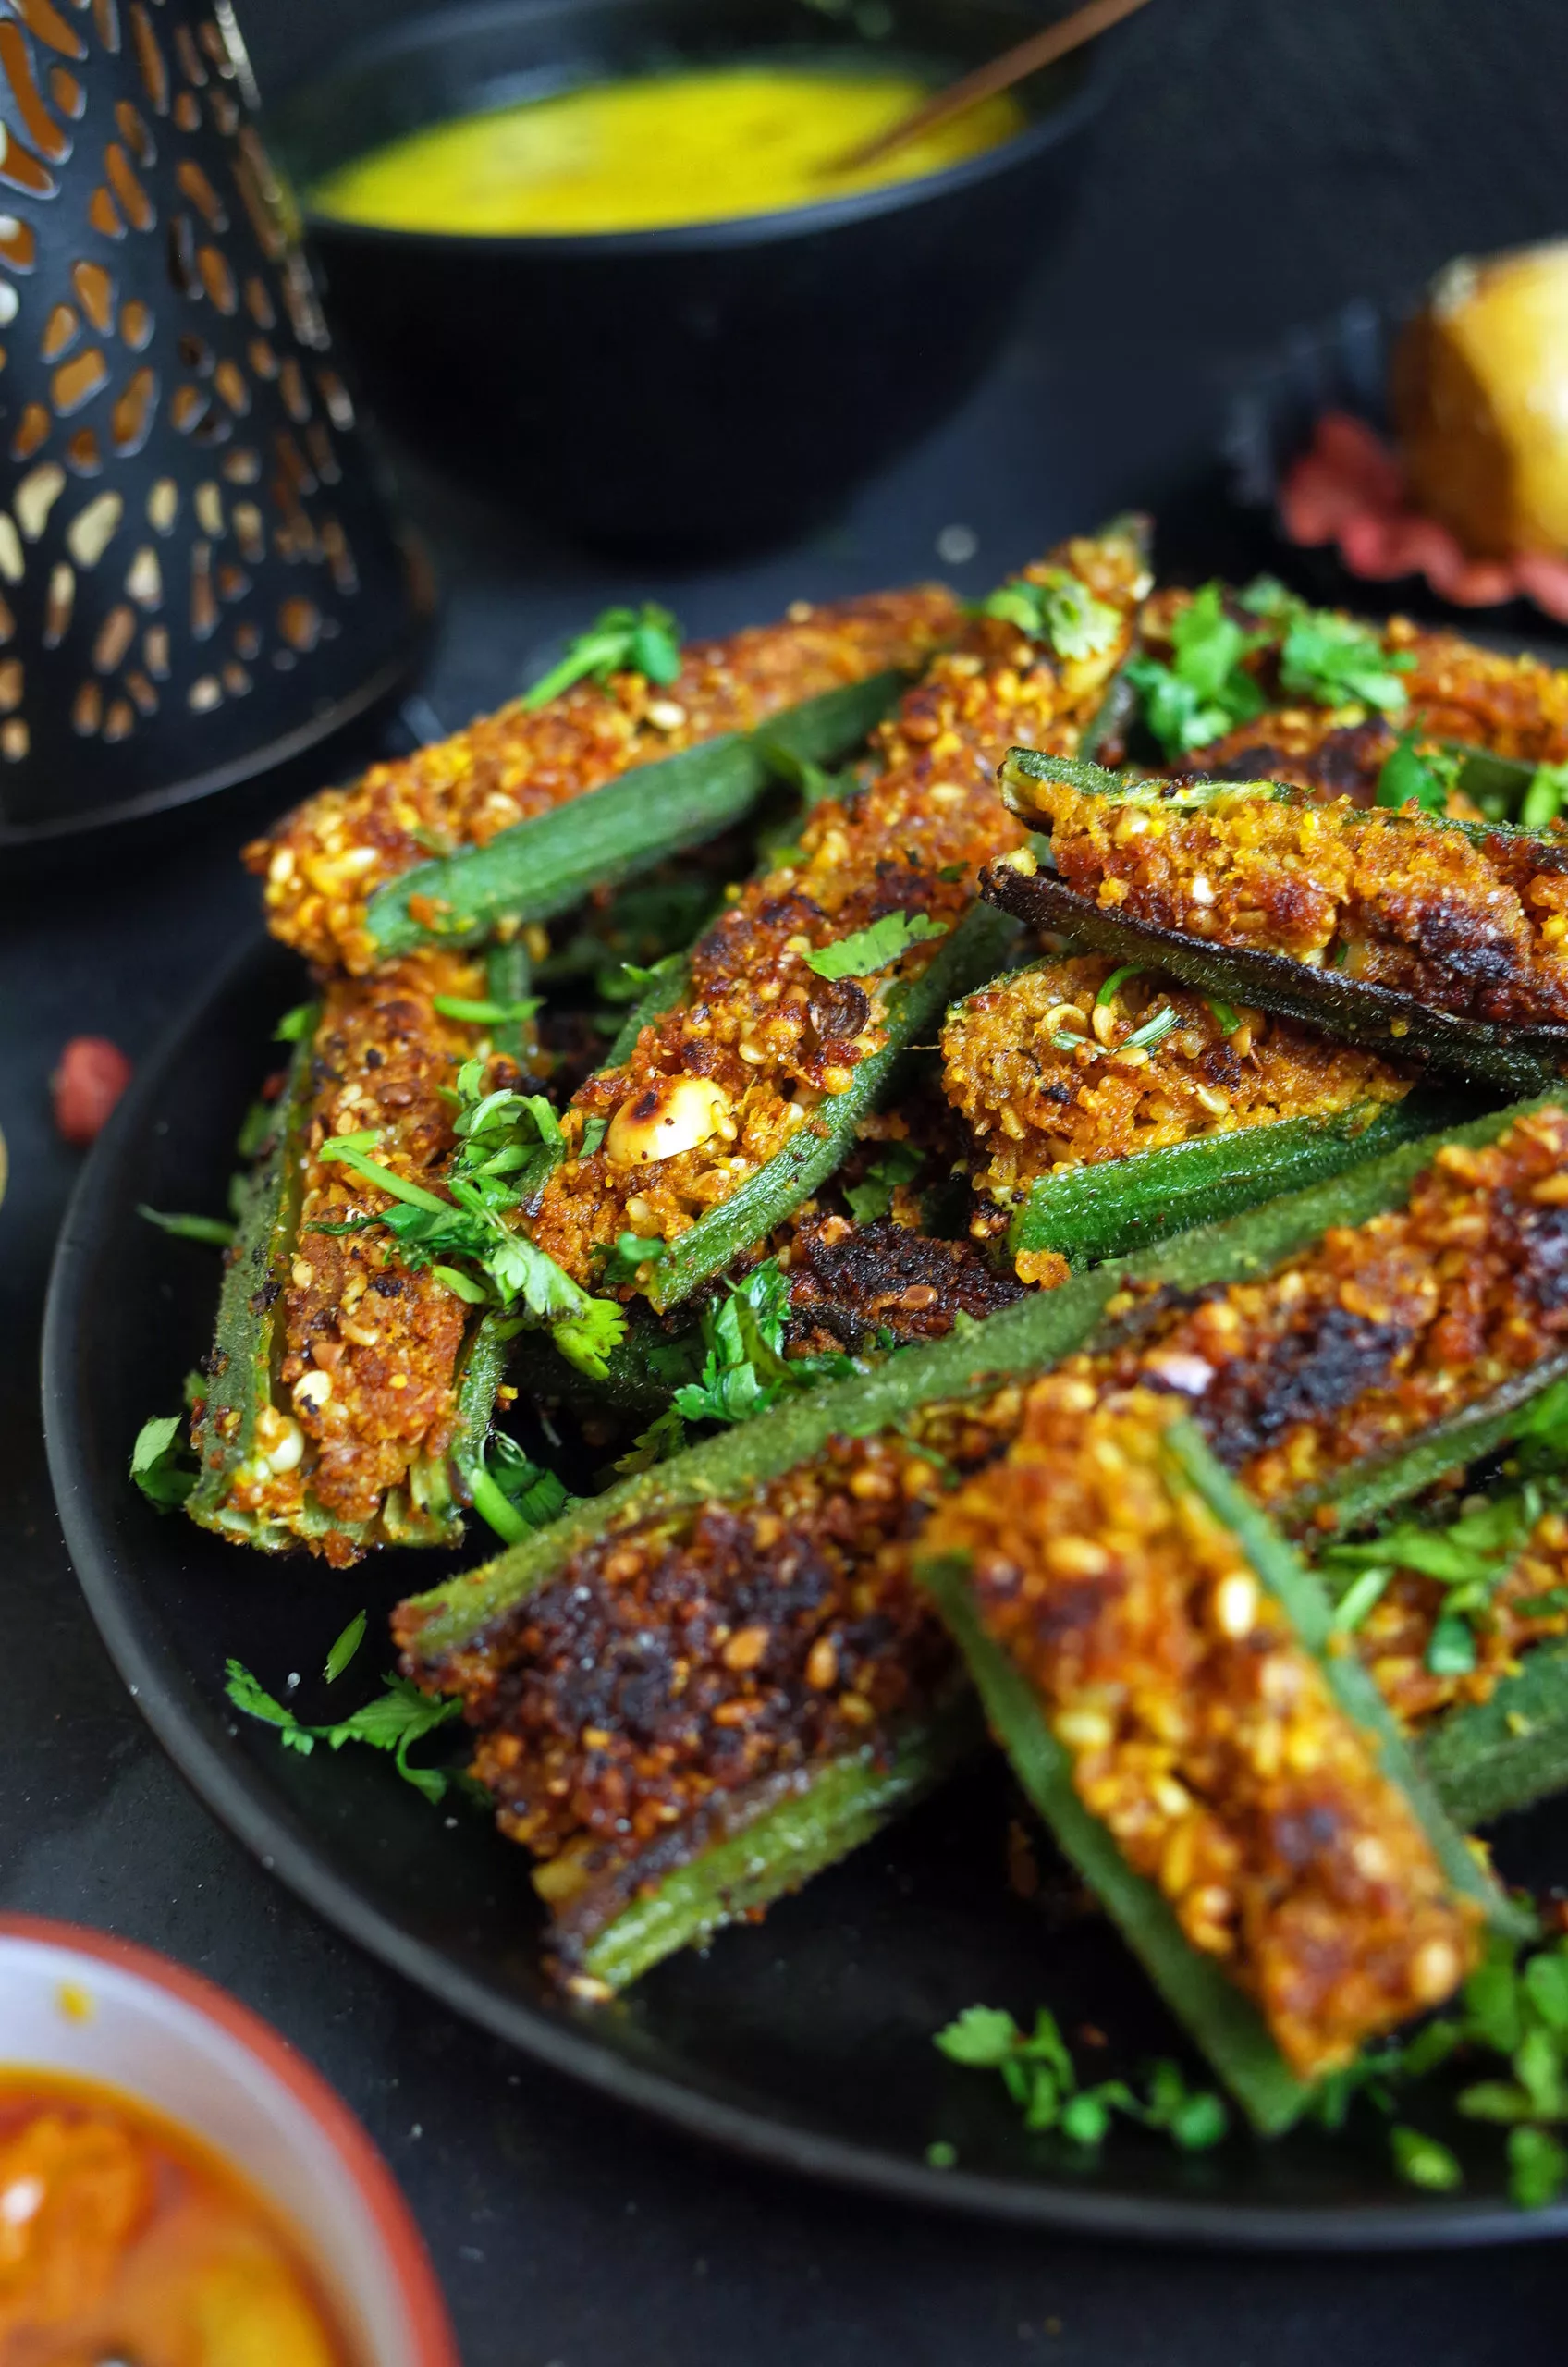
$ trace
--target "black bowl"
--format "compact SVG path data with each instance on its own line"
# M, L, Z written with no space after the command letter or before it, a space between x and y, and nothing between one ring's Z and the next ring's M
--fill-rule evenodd
M810 207L729 221L610 235L472 237L361 227L308 209L311 236L329 278L333 313L383 420L431 458L584 541L669 558L765 545L828 518L856 482L936 425L975 382L1002 337L1029 273L1060 234L1083 172L1083 143L1104 92L1105 61L1084 52L1021 86L1030 125L1011 142L939 174ZM741 55L864 51L850 18L794 0L507 0L403 23L359 46L277 110L271 136L304 196L327 170L404 132L455 115L593 80ZM880 55L943 80L1007 48L1042 20L1031 0L892 0Z

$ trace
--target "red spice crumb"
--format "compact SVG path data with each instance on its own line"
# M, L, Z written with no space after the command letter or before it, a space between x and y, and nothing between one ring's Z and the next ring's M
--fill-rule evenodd
M50 1084L56 1129L66 1143L83 1147L94 1142L131 1079L132 1066L125 1055L107 1038L83 1036L72 1038L65 1047Z

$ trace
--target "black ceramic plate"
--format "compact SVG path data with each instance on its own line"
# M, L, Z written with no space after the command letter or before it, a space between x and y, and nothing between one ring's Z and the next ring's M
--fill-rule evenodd
M276 1055L270 1031L300 989L297 965L276 947L255 946L231 966L143 1071L87 1165L59 1246L47 1324L44 1382L51 1465L69 1549L108 1648L162 1743L213 1810L286 1883L330 1920L448 2006L596 2089L770 2164L925 2202L1099 2234L1243 2245L1358 2248L1496 2241L1568 2232L1568 2204L1525 2217L1502 2194L1497 2132L1457 2138L1470 2174L1463 2197L1421 2196L1393 2181L1378 2130L1358 2140L1309 2132L1267 2146L1237 2133L1214 2153L1189 2158L1134 2129L1119 2128L1098 2161L1023 2128L996 2079L946 2063L930 2035L967 2003L1006 2005L1023 2020L1047 2001L1070 2033L1107 2033L1106 2068L1180 2047L1142 1977L1103 1922L1076 1912L1047 1860L1039 1893L1026 1900L1006 1880L1010 1824L1019 1812L999 1763L978 1763L917 1814L752 1927L660 1968L625 2001L601 2012L561 2005L538 1965L539 1917L521 1855L466 1806L432 1809L377 1756L286 1753L270 1730L234 1719L221 1691L226 1656L239 1656L276 1691L293 1671L314 1672L351 1613L368 1603L374 1630L397 1596L435 1580L440 1557L390 1557L337 1576L318 1563L265 1564L149 1508L125 1478L130 1444L144 1416L178 1406L182 1375L205 1349L216 1282L214 1252L152 1232L134 1208L221 1209L239 1118ZM1508 1870L1543 1881L1568 1860L1563 1816L1542 1812L1508 1829ZM292 1697L307 1719L326 1713L313 1673ZM938 2138L955 2146L957 2167L930 2169L925 2152ZM353 1706L349 1678L333 1690L333 1716ZM383 1665L361 1653L367 1690Z

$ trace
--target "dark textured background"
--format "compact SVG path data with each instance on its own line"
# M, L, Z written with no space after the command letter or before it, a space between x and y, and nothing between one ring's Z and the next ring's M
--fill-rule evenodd
M229 1843L163 1761L92 1637L60 1543L39 1443L34 1352L49 1247L76 1163L48 1131L45 1078L67 1035L104 1030L140 1055L254 917L254 897L233 863L242 818L222 810L166 848L98 874L0 897L0 1112L14 1174L0 1218L0 1632L6 1640L0 1735L0 1905L83 1919L167 1948L259 2006L327 2071L384 2146L419 2212L452 2303L468 2367L1000 2367L1047 2358L1057 2367L1476 2366L1562 2357L1562 2267L1556 2248L1444 2259L1297 2263L1110 2252L883 2210L743 2171L579 2095L445 2017L317 1925ZM1401 291L1450 254L1568 229L1561 113L1568 79L1568 5L1542 0L1158 0L1124 39L1125 73L1072 234L994 378L962 417L809 549L678 584L630 583L408 473L409 498L439 556L450 604L429 695L450 723L508 693L529 657L609 593L665 591L696 631L777 611L783 600L929 570L939 529L962 521L980 536L973 583L1120 504L1170 495L1207 457L1227 386L1260 344L1354 294ZM386 0L255 0L243 13L263 89L274 89L389 13ZM461 366L483 367L483 324Z

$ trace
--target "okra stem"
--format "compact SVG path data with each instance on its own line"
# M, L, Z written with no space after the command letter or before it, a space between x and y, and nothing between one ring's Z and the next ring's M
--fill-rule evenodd
M860 742L904 688L904 675L885 671L822 695L770 720L760 734L731 733L642 767L498 834L483 846L422 864L383 887L365 908L364 927L382 959L435 940L453 946L483 940L499 921L537 923L567 910L597 887L702 843L745 816L772 779L767 750L775 742L813 762L827 762Z

